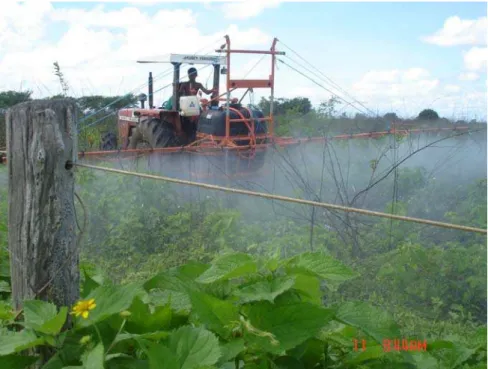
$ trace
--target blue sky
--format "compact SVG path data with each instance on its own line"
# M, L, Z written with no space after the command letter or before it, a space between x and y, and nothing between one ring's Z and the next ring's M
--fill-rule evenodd
M475 71L466 67L465 54L473 48L486 49L486 39L475 42L462 42L452 46L442 46L422 41L422 37L429 36L442 29L447 18L456 16L463 20L475 21L486 16L487 6L483 3L283 3L263 9L244 19L230 19L222 10L222 3L160 3L149 5L132 3L86 3L82 2L64 3L52 3L51 13L69 9L89 13L102 4L104 12L109 13L133 6L149 16L163 10L167 11L181 9L191 10L196 22L193 26L202 35L215 34L235 24L239 30L255 29L268 36L275 36L292 48L340 85L374 110L395 109L404 114L413 114L417 105L441 99L435 107L441 109L445 88L449 89L450 108L444 108L444 114L454 114L454 110L461 111L463 107L475 106L477 115L486 114L486 96L482 99L486 89L486 64ZM403 108L399 102L403 89L397 86L392 91L400 90L389 104L389 95L382 96L379 90L387 81L372 85L371 76L365 77L369 72L398 71L399 75L413 67L428 72L427 81L437 81L437 87L432 89L432 93L406 107L417 95L410 87L404 98ZM33 44L35 48L59 44L71 28L79 26L74 19L59 20L59 16L43 23L44 36ZM294 91L313 91L312 101L317 102L327 97L325 91L312 90L315 86L292 71L283 72L283 85L276 88L286 96ZM126 42L123 36L128 29L123 27L107 27L102 24L90 24L85 29L95 32L107 32L119 36L111 40L110 44L115 50ZM173 52L167 49L166 33L162 30L147 38L154 49L162 54ZM477 79L460 80L459 76L464 73L476 73ZM64 62L65 67L73 79L79 78L70 67L69 62ZM377 90L373 97L366 94L369 87ZM418 83L411 86L420 89L429 83ZM92 85L99 92L98 83L90 79ZM125 88L129 88L129 80L120 84ZM52 79L41 83L53 83ZM257 6L254 1L249 7ZM292 54L287 55L297 60ZM392 80L391 84L400 83Z

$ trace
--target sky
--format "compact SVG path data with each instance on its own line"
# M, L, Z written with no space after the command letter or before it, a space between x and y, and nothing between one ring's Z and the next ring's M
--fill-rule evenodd
M393 112L402 117L414 117L424 108L432 108L442 116L452 119L487 119L487 3L452 2L448 3L390 2L364 3L336 2L283 2L279 0L255 0L226 3L210 1L184 2L52 2L37 0L22 2L3 0L0 16L0 90L32 90L34 99L61 93L61 85L54 74L53 63L58 62L70 88L69 94L76 97L97 94L108 95L147 92L146 82L149 70L155 77L155 102L157 106L170 97L172 76L170 64L137 64L136 60L147 59L168 61L170 53L195 54L209 54L222 45L226 34L230 36L233 47L268 50L274 37L279 38L277 48L285 53L276 73L275 97L308 97L315 105L335 95L344 103L338 109L349 114L361 113L369 115ZM271 69L270 59L249 55L238 55L231 58L233 78L267 78ZM210 67L198 66L200 82L211 87ZM256 90L251 100L246 97L245 102L258 102L260 97L269 95L269 90ZM238 98L243 91L232 95Z

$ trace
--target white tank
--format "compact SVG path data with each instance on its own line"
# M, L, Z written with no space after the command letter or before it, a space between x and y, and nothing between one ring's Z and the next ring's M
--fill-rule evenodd
M180 115L183 116L195 116L200 115L200 107L199 100L197 96L182 96L184 97L180 97Z

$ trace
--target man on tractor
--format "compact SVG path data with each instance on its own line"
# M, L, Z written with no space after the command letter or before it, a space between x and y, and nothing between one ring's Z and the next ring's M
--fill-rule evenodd
M196 81L198 74L196 68L192 67L188 69L188 73L189 81L181 83L179 91L180 96L196 96L199 90L203 91L207 95L215 92L215 90L209 90L205 88L202 84Z
M188 69L188 73L189 81L180 84L179 92L180 96L196 96L200 90L207 94L215 93L215 90L209 90L205 88L202 84L196 81L198 74L196 68L192 67ZM195 139L197 128L198 115L197 117L182 117L182 128L189 140L189 142L193 142Z

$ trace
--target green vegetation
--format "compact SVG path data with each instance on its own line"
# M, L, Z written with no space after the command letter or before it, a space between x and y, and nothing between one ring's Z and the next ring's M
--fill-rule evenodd
M0 368L24 368L46 356L52 357L43 369L92 368L191 369L358 368L486 369L486 333L487 291L486 237L470 233L335 212L324 212L300 205L286 206L257 199L231 197L201 190L193 191L165 183L77 169L77 190L88 213L77 202L77 216L81 229L86 215L82 250L82 301L96 304L86 318L73 316L73 327L62 328L72 307L57 309L45 301L26 301L24 312L16 322L10 307L10 284L7 244L7 218L6 168L0 166L0 337ZM408 139L387 137L373 142L354 140L332 146L326 157L328 171L321 174L323 145L315 146L307 176L294 170L293 196L486 228L487 223L486 168L474 168L465 178L457 178L451 150L445 160L453 160L445 175L432 173L424 162L394 169L390 175L357 197L359 191L392 167L389 159L367 150L398 145L400 151L413 144ZM288 104L279 115L279 133L315 134L384 130L385 119L339 117L333 100L314 110L301 98L292 103L284 99L278 104ZM451 147L473 147L473 143L464 135L452 139ZM94 129L91 143L81 134L81 145L97 147L98 128ZM288 173L303 163L299 156L285 166ZM429 125L455 124L442 121L427 121ZM343 157L352 159L338 170Z
M55 306L43 301L25 301L23 331L17 332L7 331L7 327L13 324L13 315L5 307L1 317L3 326L0 337L0 362L10 368L22 368L38 359L34 356L18 356L19 351L41 346L55 348L55 355L42 367L51 369L74 368L240 368L386 368L394 367L419 368L451 367L481 368L486 357L486 327L474 331L468 342L450 339L433 339L403 334L399 325L382 309L360 301L325 304L321 285L336 284L359 277L356 273L326 253L303 253L287 259L255 257L245 253L229 253L218 257L211 263L193 262L161 272L148 279L122 285L100 284L86 273L82 288L84 300L73 310L79 314L70 330L61 331L69 309L61 308L58 312ZM394 341L402 336L401 344Z

